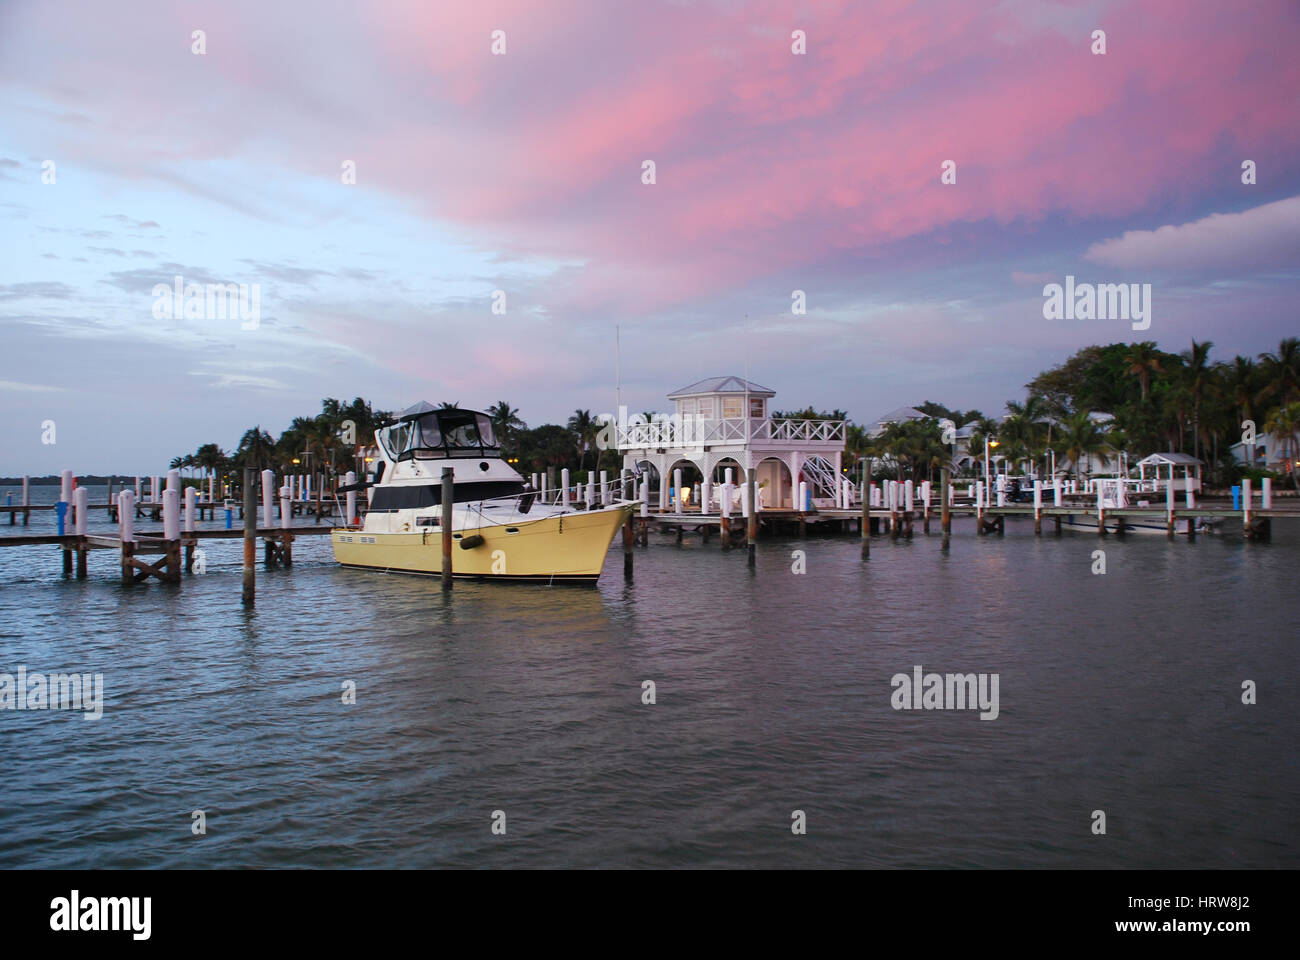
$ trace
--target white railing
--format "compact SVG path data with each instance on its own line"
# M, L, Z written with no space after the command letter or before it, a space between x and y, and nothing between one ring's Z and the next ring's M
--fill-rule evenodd
M836 486L839 478L832 464L821 457L813 456L808 458L803 465L803 473L805 477L813 486L814 496L821 498L834 498L836 494Z
M683 447L759 441L767 441L775 444L797 442L843 443L845 439L846 420L820 420L756 418L712 419L676 416L649 422L620 425L617 432L619 449L658 447Z

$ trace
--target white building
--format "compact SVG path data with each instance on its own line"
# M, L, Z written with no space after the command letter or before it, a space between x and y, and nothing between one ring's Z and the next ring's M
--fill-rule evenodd
M1232 445L1231 452L1236 462L1244 466L1280 471L1285 471L1300 450L1300 443L1293 438L1288 442L1283 438L1273 434L1259 434L1252 445L1239 442Z
M667 509L675 469L684 470L683 487L692 467L711 486L710 510L716 510L726 469L731 469L734 483L743 485L747 469L754 468L761 509L792 509L796 506L798 481L804 480L815 499L833 502L841 472L846 423L842 420L772 419L768 405L775 391L732 375L699 381L667 395L676 404L673 414L647 422L639 415L618 424L617 438L625 469L649 475L652 501L657 487L661 509Z

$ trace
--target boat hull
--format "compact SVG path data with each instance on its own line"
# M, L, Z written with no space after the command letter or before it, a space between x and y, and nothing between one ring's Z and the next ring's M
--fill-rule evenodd
M575 513L506 525L488 525L456 531L453 535L452 574L459 578L529 581L594 583L600 575L610 544L631 510L620 508ZM343 566L399 573L440 575L442 570L442 538L439 530L390 533L335 528L331 536L335 558ZM480 536L483 542L469 549L461 549L461 540Z
M1132 518L1124 517L1125 533L1167 536L1168 532L1167 527L1162 523L1155 523L1145 520L1135 522ZM1073 517L1066 517L1062 529L1097 534L1098 524L1095 516ZM1114 533L1120 518L1109 514L1106 520L1108 531ZM1180 521L1175 528L1175 534L1185 534L1185 523Z

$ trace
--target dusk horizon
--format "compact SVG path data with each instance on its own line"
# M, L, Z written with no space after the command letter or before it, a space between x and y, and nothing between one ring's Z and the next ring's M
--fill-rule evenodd
M363 397L388 410L427 398L482 409L504 398L531 424L562 422L577 408L615 412L615 328L621 331L622 400L632 410L665 410L668 391L705 377L744 373L777 391L777 408L845 409L857 423L924 399L996 415L1029 379L1086 345L1151 340L1172 354L1210 339L1215 361L1268 352L1297 331L1293 299L1300 253L1300 173L1294 117L1300 14L1291 3L1257 3L1241 9L1178 3L918 5L897 2L862 11L850 5L667 4L590 16L582 5L483 4L453 12L405 2L307 17L294 5L137 5L126 10L14 4L0 12L0 84L8 121L0 131L0 198L7 224L0 297L7 352L0 473L148 471L206 441L231 446L255 423L275 432L328 397ZM1123 319L1045 320L1043 287L1070 277L1089 284L1151 284L1147 330ZM188 284L256 284L261 315L253 330L227 318L156 318L154 290L178 277ZM58 424L58 445L40 443L46 420Z

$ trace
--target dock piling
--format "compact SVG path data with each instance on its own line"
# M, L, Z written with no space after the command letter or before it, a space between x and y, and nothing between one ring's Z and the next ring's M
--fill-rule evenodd
M87 575L87 559L88 547L86 542L89 501L89 489L80 486L74 493L75 516L74 531L75 535L80 538L77 549L76 573L77 579L85 579Z
M169 476L169 484L163 492L162 514L164 533L165 575L161 578L168 582L179 582L181 578L181 553L180 492L178 488L171 486Z
M244 523L243 538L242 596L241 600L243 607L251 607L255 606L256 580L256 472L254 467L245 467L243 471L243 487L242 494ZM229 507L226 519L229 523Z
M943 538L942 545L944 549L948 549L951 531L951 513L952 491L949 467L942 468L941 485L942 504L941 509L941 526Z
M133 526L135 515L135 493L130 490L123 490L119 495L118 515L119 519L119 537L121 553L121 580L124 585L134 584L134 563L135 541Z
M452 512L454 496L454 472L452 468L444 467L441 472L441 525L442 562L441 579L444 591L450 591L452 587L452 527L453 517Z
M862 560L868 560L870 556L870 488L865 486L861 504L860 534L861 546L861 556ZM806 490L805 484L801 483L801 492Z
M623 556L624 578L629 581L633 579L634 555L633 547L634 541L633 517L631 511L628 510L623 527Z
M747 561L750 568L756 565L756 541L758 529L758 522L756 506L756 470L752 467L747 471L746 484L747 495L746 500Z
M720 522L721 546L724 551L731 549L731 526L730 521L732 502L732 484L729 478L722 484L722 493L720 505Z

